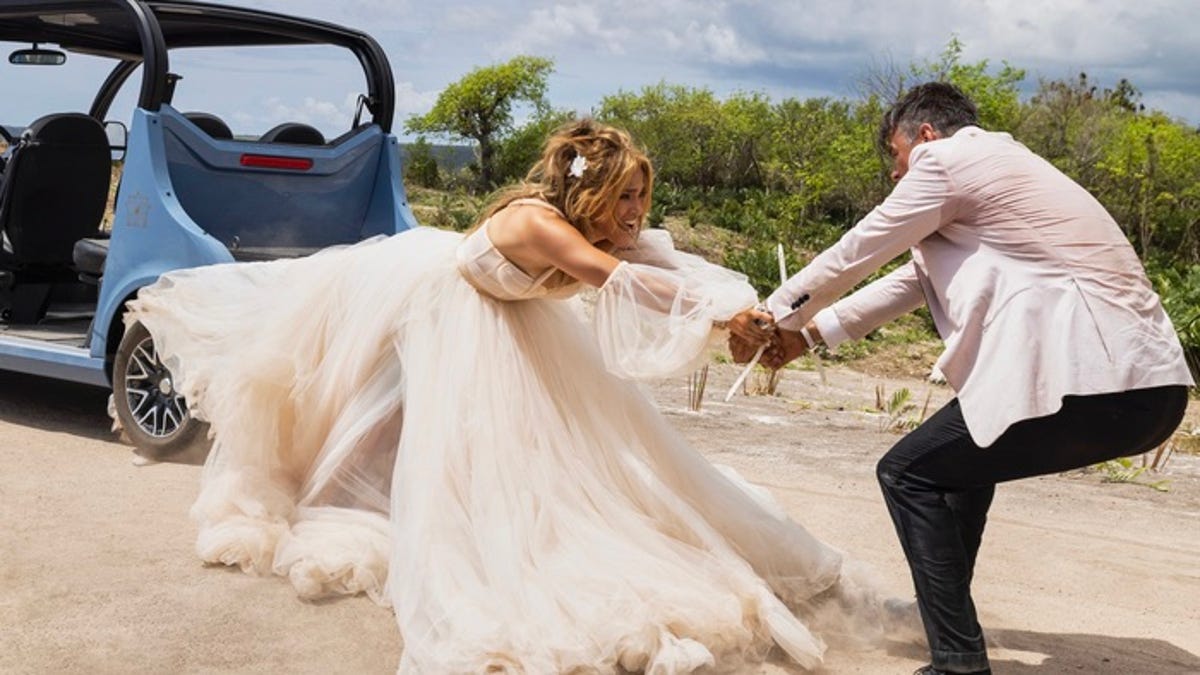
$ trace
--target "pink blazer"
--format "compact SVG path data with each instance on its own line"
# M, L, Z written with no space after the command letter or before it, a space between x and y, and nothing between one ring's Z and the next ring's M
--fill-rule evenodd
M1135 253L1114 220L1091 194L1008 135L966 126L951 137L920 144L912 150L908 172L885 201L770 296L767 303L784 328L799 329L819 310L830 306L847 334L856 340L887 321L927 303L946 347L937 364L957 393L971 437L981 448L992 444L1011 423L1057 412L1063 396L1103 393L1158 386L1194 384L1176 334ZM912 261L839 301L840 297L874 271L909 249ZM810 298L794 312L790 305L805 293Z

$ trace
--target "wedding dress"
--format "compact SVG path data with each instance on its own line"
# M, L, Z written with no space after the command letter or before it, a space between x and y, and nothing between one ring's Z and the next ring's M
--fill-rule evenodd
M697 455L662 417L634 380L688 372L709 347L713 323L755 303L756 295L743 276L674 250L665 231L646 231L597 294L588 319L573 285L558 288L525 274L494 249L485 224L469 235L423 228L293 260L222 265L172 272L141 292L126 320L144 323L196 415L210 421L214 439L192 515L199 525L198 552L205 561L288 578L303 598L362 593L393 607L403 641L401 673L687 671L701 667L734 668L777 645L804 667L818 666L825 645L802 617L812 603L850 585L840 553L814 538L756 487Z

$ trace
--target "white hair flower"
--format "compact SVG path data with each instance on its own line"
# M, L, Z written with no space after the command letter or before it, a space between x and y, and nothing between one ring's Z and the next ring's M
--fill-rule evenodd
M577 154L571 163L568 172L568 174L576 178L581 178L584 172L588 167L588 163L585 157L581 154Z

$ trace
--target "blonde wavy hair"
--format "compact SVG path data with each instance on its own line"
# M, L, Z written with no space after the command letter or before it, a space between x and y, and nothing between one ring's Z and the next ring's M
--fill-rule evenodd
M620 196L630 179L640 169L644 178L643 212L648 212L653 188L653 169L647 156L626 131L589 119L580 119L561 126L547 138L540 157L530 170L522 183L500 192L486 210L476 227L517 199L536 198L545 201L559 209L568 221L590 241L595 240L602 225L614 221ZM570 173L571 164L580 156L586 160L586 168L578 178ZM602 242L599 247L610 250L612 246Z

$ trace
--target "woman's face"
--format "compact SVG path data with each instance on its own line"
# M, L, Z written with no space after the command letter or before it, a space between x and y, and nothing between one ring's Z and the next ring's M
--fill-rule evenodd
M604 238L619 248L631 247L636 241L645 213L645 178L643 170L639 169L632 174L618 197L613 220L607 226Z

